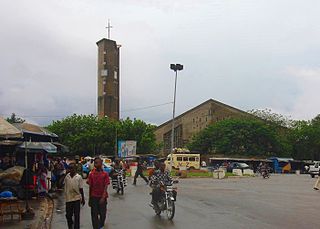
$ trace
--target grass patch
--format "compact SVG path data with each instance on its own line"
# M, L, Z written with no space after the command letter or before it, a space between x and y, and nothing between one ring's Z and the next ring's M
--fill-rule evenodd
M193 177L191 178L202 177L212 177L212 172L205 171L201 170L192 170L180 171L176 170L171 172L171 176L178 176L182 178Z
M212 172L197 172L191 171L193 172L188 172L187 175L187 177L212 177Z
M237 176L231 172L226 172L225 176L228 177L230 177Z

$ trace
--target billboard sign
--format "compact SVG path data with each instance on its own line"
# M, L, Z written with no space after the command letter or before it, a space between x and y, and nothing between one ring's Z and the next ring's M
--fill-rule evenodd
M118 142L118 157L129 157L135 155L136 155L136 148L137 142L135 141L130 141L132 140L126 141L121 140L119 141Z

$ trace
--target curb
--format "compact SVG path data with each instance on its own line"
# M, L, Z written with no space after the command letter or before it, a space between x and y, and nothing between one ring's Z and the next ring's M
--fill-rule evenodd
M31 229L50 229L51 227L52 218L53 214L54 202L53 200L49 195L41 200L39 214L39 216L37 220L31 227Z

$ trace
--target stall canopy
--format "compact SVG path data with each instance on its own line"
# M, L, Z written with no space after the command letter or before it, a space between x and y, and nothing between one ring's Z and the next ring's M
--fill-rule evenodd
M19 145L18 148L30 150L42 150L47 152L48 153L57 153L57 147L54 145L48 142L27 142Z
M69 153L70 151L68 147L60 143L56 142L53 142L51 143L57 147L57 151L63 153Z
M26 136L27 135L35 137L35 136L47 138L49 142L49 138L53 140L57 140L59 136L46 129L37 125L32 124L28 123L14 123L13 125L19 130Z
M21 138L23 137L22 131L17 128L8 122L4 119L0 117L0 138L6 139Z

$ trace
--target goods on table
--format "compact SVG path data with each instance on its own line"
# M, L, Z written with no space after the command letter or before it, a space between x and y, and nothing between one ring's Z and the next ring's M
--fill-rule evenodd
M12 180L18 182L20 181L23 174L24 168L25 167L18 166L14 166L4 171L0 172L0 181L5 180Z

